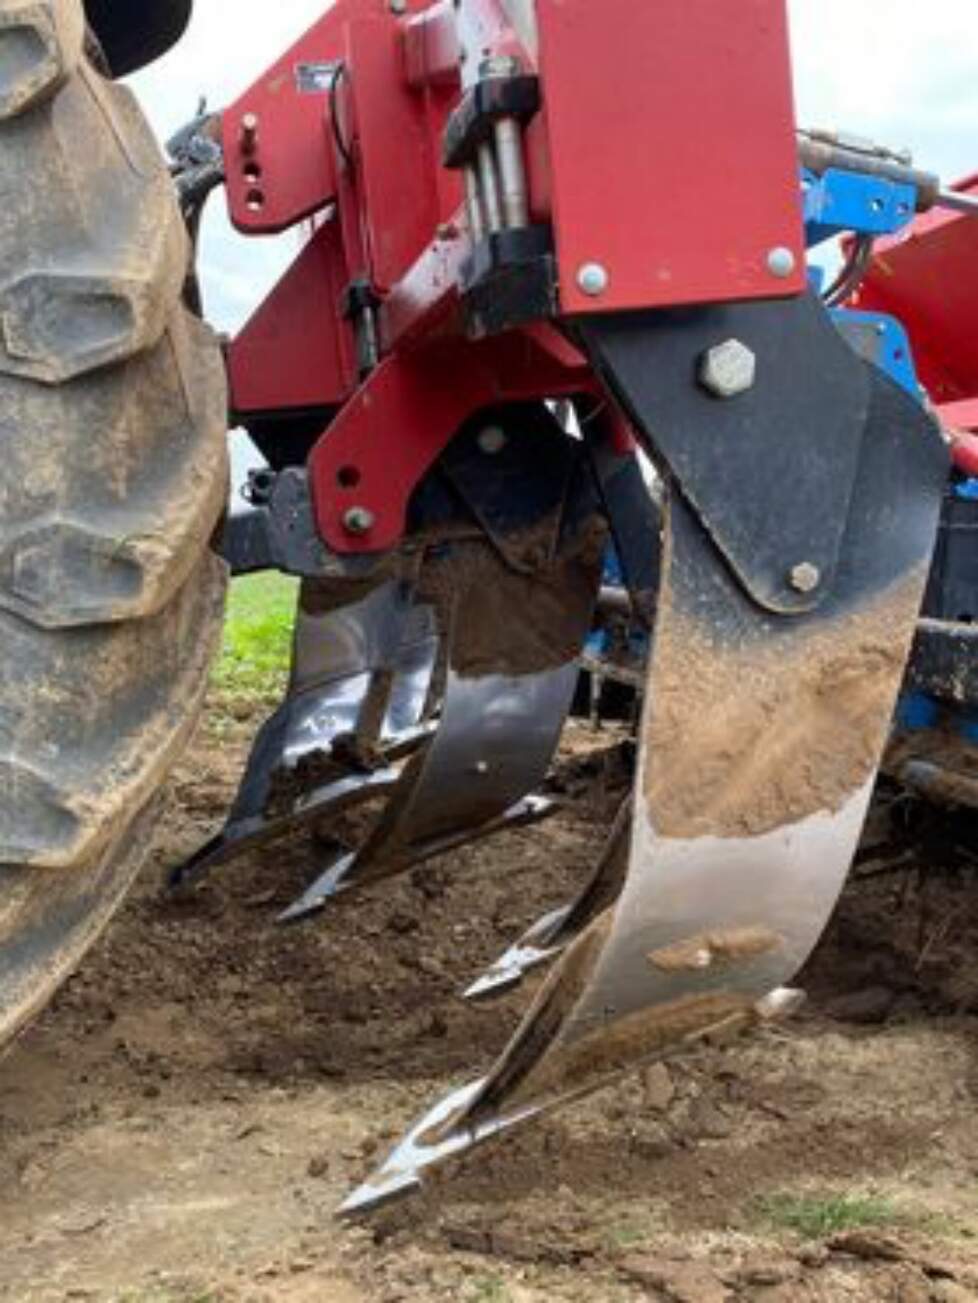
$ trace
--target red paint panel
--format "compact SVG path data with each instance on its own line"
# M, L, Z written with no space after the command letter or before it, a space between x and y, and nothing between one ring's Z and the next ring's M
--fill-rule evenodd
M463 340L443 340L411 352L393 354L382 363L339 414L313 450L309 462L318 529L327 544L339 553L383 551L396 545L403 534L407 504L417 484L465 422L480 409L501 402L594 392L596 385L583 357L554 328L542 326L474 344ZM369 534L353 537L344 530L343 517L354 505L367 507L376 519Z
M320 228L230 346L228 357L232 411L242 414L321 406L335 406L345 401L356 385L352 335L348 324L339 317L340 296L347 279L338 224L330 223Z
M328 9L324 1L325 14L223 115L228 204L233 224L246 233L273 233L286 229L324 206L335 195L335 151L329 123L329 98L326 86L316 91L302 89L309 83L300 70L344 59L346 51L346 28L357 18L386 14L393 25L386 0L339 0ZM242 119L251 113L257 120L256 140L250 152L244 146Z
M568 313L634 309L664 305L786 296L804 289L804 260L785 0L538 0L539 53L550 148L554 213L563 310ZM607 268L610 287L598 298L586 296L577 286L578 270L590 262ZM780 280L767 267L768 252L780 246L792 250L797 270Z
M978 399L973 398L941 405L937 410L942 425L953 430L961 430L973 432L978 431Z
M909 333L920 378L938 405L978 396L978 220L943 210L935 210L918 218L901 236L879 242L872 263L854 304L863 309L886 311L899 319ZM968 193L978 193L978 178L971 178L956 188Z
M450 108L458 99L458 85L415 88L409 84L402 29L388 18L351 23L348 33L349 84L354 107L357 167L356 184L359 191L372 283L383 294L400 279L421 254L433 236L442 216L442 190L449 189L444 201L453 212L462 201L461 180L440 168L440 137Z

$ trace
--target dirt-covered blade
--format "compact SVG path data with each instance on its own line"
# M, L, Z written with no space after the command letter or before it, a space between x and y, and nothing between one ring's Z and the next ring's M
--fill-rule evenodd
M771 1009L813 949L834 907L857 846L907 659L929 567L947 466L938 431L915 403L874 372L849 377L849 445L835 429L836 445L811 454L841 457L832 509L843 518L837 537L822 543L832 563L831 580L808 606L783 597L769 563L773 545L741 574L724 553L700 511L670 482L663 514L663 574L649 665L625 885L618 897L593 914L546 978L519 1030L486 1079L460 1096L454 1109L436 1108L346 1206L360 1212L406 1188L428 1167L537 1114L580 1097L636 1066L674 1054L704 1037L748 1027ZM718 495L730 548L739 558L744 546L726 502ZM845 369L849 359L823 338L833 363ZM753 435L750 424L740 427L746 444ZM821 466L821 483L834 483Z

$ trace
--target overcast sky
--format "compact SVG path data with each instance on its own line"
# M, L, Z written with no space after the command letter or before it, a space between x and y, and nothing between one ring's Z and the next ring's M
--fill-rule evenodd
M801 124L843 127L894 145L911 147L918 163L952 180L978 169L978 5L970 0L789 0L792 20L798 117ZM190 118L202 93L214 109L234 98L328 6L323 0L197 0L191 30L174 52L132 80L162 137ZM234 329L297 247L294 234L280 241L244 240L229 232L219 194L212 200L201 259L210 318L222 329ZM735 11L737 0L717 0Z

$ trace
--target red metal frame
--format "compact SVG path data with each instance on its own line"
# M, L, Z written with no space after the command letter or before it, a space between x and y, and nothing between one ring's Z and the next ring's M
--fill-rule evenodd
M465 336L458 285L470 241L459 176L440 164L445 122L489 56L510 55L540 76L543 107L524 134L532 220L554 225L561 315L794 294L805 286L784 0L739 0L736 23L716 0L536 0L536 21L515 30L505 0L411 0L398 15L388 0L339 0L224 116L229 208L236 227L251 234L279 231L333 205L333 217L229 349L235 409L248 414L324 405L341 409L312 452L309 465L318 526L326 542L338 552L372 551L397 544L411 492L456 431L481 408L499 402L598 391L597 381L558 329L545 323L476 343ZM340 289L354 280L367 280L378 299L383 360L359 387L354 383L352 330L341 314ZM608 284L597 296L581 293L577 276L584 261L602 263ZM368 533L350 534L342 521L352 505L366 507L375 521ZM786 276L771 272L771 250L786 250L795 264ZM315 78L315 70L341 63L343 75Z
M896 316L909 332L919 376L939 409L954 404L954 423L960 422L964 411L957 404L978 399L978 219L936 208L920 217L901 235L878 242L872 262L856 301L859 307L886 312ZM978 196L978 174L959 183L954 189Z
M763 0L737 0L735 7L712 0L602 0L598 3L537 0L541 74L545 89L550 164L563 311L580 313L800 294L805 282L804 238L797 196L797 157L786 15L782 4ZM608 288L597 298L581 292L577 275L586 264L600 264L608 276ZM767 260L774 249L789 250L795 269L782 279L772 273Z
M240 419L254 413L341 405L356 387L355 345L350 323L341 319L337 310L349 276L338 225L331 221L320 228L305 246L292 265L235 339L228 356L232 412Z
M395 546L403 534L407 506L414 489L463 424L477 411L500 403L530 400L546 395L555 398L597 393L597 386L586 360L553 327L538 326L474 344L457 337L438 338L423 348L391 354L346 405L311 454L310 465L319 529L327 544L337 551L379 551ZM373 527L352 537L343 520L352 506L366 506L374 518ZM388 432L389 438L376 438L377 430Z

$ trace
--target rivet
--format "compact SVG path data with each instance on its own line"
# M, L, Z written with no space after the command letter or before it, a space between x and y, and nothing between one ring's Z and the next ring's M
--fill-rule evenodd
M580 289L583 293L591 297L599 297L608 289L610 278L607 269L598 262L585 263L578 271L577 282Z
M787 279L793 275L797 265L795 256L789 248L780 246L770 250L767 257L767 265L771 274L780 279Z
M505 431L500 426L488 426L478 435L477 442L480 449L484 454L491 456L498 455L505 447L508 441Z

